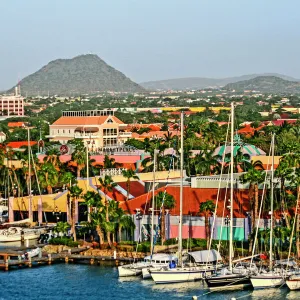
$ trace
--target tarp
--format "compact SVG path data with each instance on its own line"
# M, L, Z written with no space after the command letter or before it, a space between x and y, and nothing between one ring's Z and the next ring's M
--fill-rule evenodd
M222 260L222 258L219 252L213 249L211 250L205 250L189 252L187 253L191 256L192 256L196 263L200 263L213 262L217 261Z

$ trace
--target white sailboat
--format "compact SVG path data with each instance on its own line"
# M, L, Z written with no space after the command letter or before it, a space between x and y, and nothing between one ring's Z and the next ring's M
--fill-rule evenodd
M180 169L180 175L181 179L180 184L180 212L179 221L178 254L178 266L169 266L154 270L150 270L151 277L155 282L159 284L164 283L172 283L187 282L191 281L200 280L204 277L204 274L211 274L215 272L216 266L212 264L206 264L201 265L193 264L184 265L183 261L182 252L183 249L182 244L182 235L183 197L183 169L184 151L183 153L184 115L182 111L181 116L181 136Z
M137 276L142 275L143 279L147 279L151 278L149 270L155 270L158 268L165 267L172 263L172 262L177 263L177 257L169 254L164 253L160 253L154 254L154 229L155 193L155 178L157 153L158 152L154 151L154 161L153 176L152 199L152 207L151 242L151 255L145 257L143 262L140 262L122 266L119 266L118 269L119 277L124 277Z
M210 290L217 289L241 289L248 286L251 286L250 278L250 274L257 271L256 266L252 264L248 265L244 264L233 266L233 196L234 182L233 177L234 171L233 167L234 157L234 104L232 101L231 106L231 152L230 185L230 221L229 244L229 264L228 268L222 269L220 273L210 277L208 275L205 280Z
M273 270L273 218L274 210L273 208L274 196L274 153L275 133L272 136L272 160L271 183L271 206L270 217L271 215L270 224L270 247L269 258L270 262L269 267L269 272L263 271L259 274L251 277L251 283L254 289L270 288L279 287L285 283L284 275L285 276L283 272Z

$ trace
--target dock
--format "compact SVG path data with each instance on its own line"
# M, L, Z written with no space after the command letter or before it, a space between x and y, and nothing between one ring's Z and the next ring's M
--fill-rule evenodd
M109 262L115 266L132 263L135 260L131 258L126 257L122 258L116 256L100 256L84 255L84 252L89 249L88 247L82 248L74 248L57 253L51 254L42 253L38 256L26 259L22 258L22 256L25 252L23 246L21 251L19 248L15 249L0 250L0 270L8 271L21 268L30 267L28 268L49 265L57 263L83 263L92 265L96 265L100 264L104 262ZM135 259L136 262L142 259Z

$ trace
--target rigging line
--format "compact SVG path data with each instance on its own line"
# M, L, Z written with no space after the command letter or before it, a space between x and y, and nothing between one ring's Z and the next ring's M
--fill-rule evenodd
M221 229L219 237L218 250L219 251L221 247L221 243L223 231L225 215L225 211L227 199L227 195L229 182L229 178L230 168L228 168L227 179L226 183L225 194L223 208L222 216L221 221ZM228 235L227 238L228 240ZM227 226L228 228L228 225Z
M269 169L270 163L270 157L272 146L273 146L271 142L269 150L269 154L267 164L267 168L266 168L264 181L263 190L260 206L259 215L257 221L255 236L254 243L252 251L251 265L253 262L253 256L255 252L257 239L259 229L259 225L262 211L263 204L266 192L266 181L268 173L267 170ZM272 227L272 224L271 225Z
M215 207L214 214L213 222L211 228L211 232L209 244L209 252L211 249L212 242L214 231L215 223L217 216L217 212L218 204L220 193L222 178L223 173L225 156L228 138L229 132L229 123L231 119L231 116L229 116L229 122L228 122L226 134L224 147L224 151L222 155L222 158L221 163L222 161L221 169L221 173L220 173L218 189L216 203ZM207 256L206 267L207 267L209 255Z
M41 200L42 203L42 194L41 192L39 180L37 174L36 167L33 157L32 149L30 146L30 150L31 158L33 163L33 167L36 178L38 188ZM46 214L44 210L43 212L46 224L47 222L48 224ZM31 195L31 190L30 193Z

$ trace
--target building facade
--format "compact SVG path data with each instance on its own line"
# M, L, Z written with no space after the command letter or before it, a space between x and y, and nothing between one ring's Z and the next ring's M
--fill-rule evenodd
M114 116L114 112L110 110L89 110L85 111L64 111L61 117L52 124L49 129L49 135L48 137L50 141L57 141L62 144L66 144L71 140L75 138L82 139L85 145L87 145L90 151L96 151L102 148L109 147L115 147L122 146L126 140L132 136L132 133L126 129L127 125Z
M24 116L24 98L20 95L1 95L0 98L0 112L2 116Z

